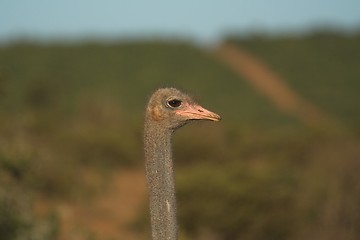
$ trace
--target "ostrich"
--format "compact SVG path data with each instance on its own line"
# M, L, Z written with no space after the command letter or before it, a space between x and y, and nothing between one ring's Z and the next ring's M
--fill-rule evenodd
M203 108L195 102L187 95L174 88L163 88L154 92L150 99L146 109L144 132L144 141L146 173L149 194L152 235L152 240L176 240L177 236L176 205L175 192L174 173L171 146L171 137L173 132L187 123L192 120L203 120L220 121L220 116Z

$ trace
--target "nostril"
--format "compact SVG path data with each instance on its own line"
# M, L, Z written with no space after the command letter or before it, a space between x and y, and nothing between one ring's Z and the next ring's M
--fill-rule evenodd
M203 112L203 110L202 109L198 109L199 112Z

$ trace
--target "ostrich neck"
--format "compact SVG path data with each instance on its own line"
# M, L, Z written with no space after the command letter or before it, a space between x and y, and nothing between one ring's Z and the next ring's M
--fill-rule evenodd
M152 240L176 240L177 238L176 204L175 194L174 171L173 166L171 144L171 137L173 131L161 128L161 126L153 122L151 123L145 124L145 134L144 139L145 151L146 171L149 194L151 223L152 229Z

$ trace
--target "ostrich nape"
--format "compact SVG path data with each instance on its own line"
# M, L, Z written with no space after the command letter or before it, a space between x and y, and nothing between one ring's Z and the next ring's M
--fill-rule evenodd
M176 203L175 192L175 185L171 146L171 138L174 131L192 120L203 120L220 121L220 116L204 108L198 104L188 95L174 88L163 88L154 92L150 99L146 109L144 132L144 143L146 172L149 194L152 235L152 240L177 240L177 234Z

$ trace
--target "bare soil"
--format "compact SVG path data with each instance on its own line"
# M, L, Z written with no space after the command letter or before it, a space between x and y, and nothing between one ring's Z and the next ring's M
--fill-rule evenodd
M116 173L114 172L110 178L102 193L98 194L87 201L53 201L46 199L40 199L36 201L35 212L39 215L46 214L50 211L55 211L59 217L60 223L60 240L110 239L123 239L132 240L145 238L142 234L136 232L131 226L139 215L145 206L146 194L146 185L144 172L140 170L127 170Z

